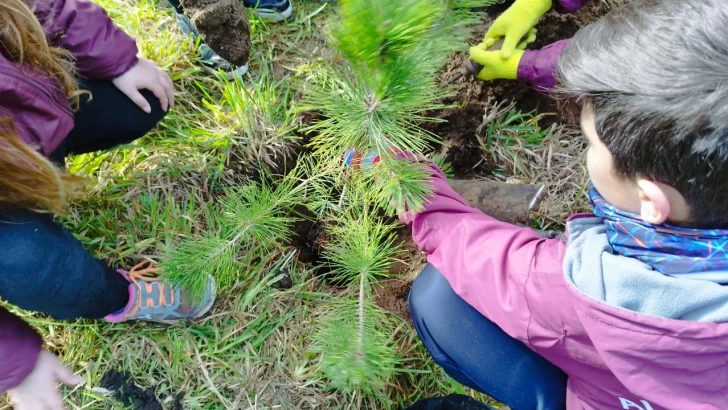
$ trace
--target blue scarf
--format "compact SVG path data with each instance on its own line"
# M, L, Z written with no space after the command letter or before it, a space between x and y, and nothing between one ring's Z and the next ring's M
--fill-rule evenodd
M652 225L641 220L638 215L620 210L605 201L592 185L589 192L590 199L596 216L603 219L607 229L608 239L615 253L640 260L662 274L673 276L685 276L689 274L696 279L703 279L721 283L728 283L728 229L695 229L670 226L666 224Z

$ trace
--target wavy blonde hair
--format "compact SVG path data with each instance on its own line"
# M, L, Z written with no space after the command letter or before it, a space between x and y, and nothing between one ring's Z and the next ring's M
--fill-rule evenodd
M0 119L0 206L52 212L58 214L64 213L70 198L80 193L82 180L65 172L20 139L12 119ZM66 50L52 46L48 43L43 27L28 4L23 0L0 0L0 52L8 59L49 77L55 78L75 109L78 105L80 93L73 62L73 56Z
M11 120L7 119L0 119L0 207L17 208L51 212L57 214L65 213L69 200L81 193L82 179L68 174L54 164L47 158L32 148L19 137Z

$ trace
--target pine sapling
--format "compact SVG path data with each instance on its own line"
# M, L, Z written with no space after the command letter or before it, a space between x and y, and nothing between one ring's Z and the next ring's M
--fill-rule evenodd
M382 390L391 374L396 370L397 364L396 346L392 338L393 330L392 322L385 312L372 302L372 285L377 279L387 275L387 270L398 250L393 227L384 223L372 213L372 203L360 186L348 189L349 194L343 193L345 208L333 216L327 232L328 241L323 254L330 262L332 269L330 273L337 282L348 284L348 297L341 298L324 307L314 339L314 351L320 354L321 369L336 388L347 391L359 390L364 393L374 393Z

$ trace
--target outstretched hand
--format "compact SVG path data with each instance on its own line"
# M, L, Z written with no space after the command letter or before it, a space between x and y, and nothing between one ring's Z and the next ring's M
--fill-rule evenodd
M513 5L498 17L485 35L482 45L484 49L488 49L502 39L504 40L500 53L503 59L509 59L518 48L519 44L530 37L530 33L540 19L552 6L552 0L516 0Z
M19 386L9 391L9 395L15 410L64 410L63 401L59 392L56 387L58 382L71 386L77 385L82 381L76 376L53 354L43 349L39 356L34 369Z
M146 89L152 92L160 102L161 107L165 112L174 105L174 86L170 78L167 73L154 63L146 59L140 58L138 63L130 70L113 80L113 84L133 101L138 106L147 113L151 113L151 106L144 96L140 92L140 90Z

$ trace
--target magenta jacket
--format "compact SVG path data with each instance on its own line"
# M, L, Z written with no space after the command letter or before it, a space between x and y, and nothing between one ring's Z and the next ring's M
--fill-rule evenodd
M135 41L114 25L103 9L88 0L38 0L29 2L46 31L47 37L53 45L67 49L75 55L78 72L83 77L94 79L113 79L126 72L137 63L137 50ZM72 112L65 96L55 81L9 61L0 54L0 118L13 118L23 140L47 156L53 152L74 126ZM33 370L41 347L41 339L27 324L0 306L0 393L15 387Z
M567 227L568 240L544 239L532 230L500 222L471 207L450 187L444 174L431 164L434 192L422 213L401 216L402 221L411 226L414 240L427 255L428 261L442 273L459 296L507 333L565 371L569 376L567 394L567 410L728 410L728 288L711 282L666 277L636 260L613 254L602 221L590 214L571 217Z

